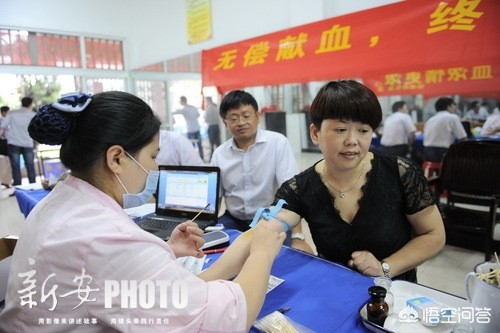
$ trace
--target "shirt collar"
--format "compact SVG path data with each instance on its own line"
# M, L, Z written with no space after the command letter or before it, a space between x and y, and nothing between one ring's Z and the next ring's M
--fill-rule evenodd
M257 131L255 141L250 147L255 146L255 145L260 143L267 142L267 136L265 135L265 131L261 130L262 129L257 129ZM230 148L235 149L239 149L235 142L234 137L232 137L230 143Z

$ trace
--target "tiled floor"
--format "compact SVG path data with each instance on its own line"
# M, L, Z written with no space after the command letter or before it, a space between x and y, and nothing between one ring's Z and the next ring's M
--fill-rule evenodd
M467 273L471 271L476 264L482 262L484 258L482 253L451 246L447 245L439 254L419 267L418 272L419 283L460 296L464 297L464 279ZM0 237L7 234L19 234L24 222L24 217L19 210L17 203L16 198L7 196L13 191L10 189L5 189L1 191L0 204ZM321 155L314 153L302 153L297 156L297 160L301 170L311 165L315 162L321 159ZM304 229L309 242L311 238L306 225Z

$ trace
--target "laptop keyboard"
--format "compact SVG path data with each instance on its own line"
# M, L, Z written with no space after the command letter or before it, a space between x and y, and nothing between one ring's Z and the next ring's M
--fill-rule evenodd
M136 223L138 226L144 230L149 232L164 240L168 240L170 238L171 234L175 228L182 222L185 220L179 221L181 220L169 220L154 218L146 218ZM196 222L201 229L203 229L216 223L197 221Z
M141 221L137 223L137 225L146 230L168 230L172 231L179 223L178 221L166 220L161 220L150 218L142 220Z

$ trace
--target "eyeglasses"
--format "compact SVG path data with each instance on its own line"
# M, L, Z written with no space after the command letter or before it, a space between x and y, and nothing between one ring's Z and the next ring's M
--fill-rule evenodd
M225 120L228 124L232 125L236 125L237 124L241 121L241 122L246 123L250 122L254 115L253 113L246 113L239 116L235 115L231 115L229 118L225 118Z

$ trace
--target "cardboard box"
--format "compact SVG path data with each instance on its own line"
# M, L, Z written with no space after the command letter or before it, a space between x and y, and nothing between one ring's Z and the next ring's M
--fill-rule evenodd
M420 297L408 300L407 301L407 305L411 306L418 313L418 317L423 325L430 326L435 326L439 324L441 320L441 306L430 299L426 297Z
M3 308L3 304L5 299L9 274L12 255L18 239L18 236L9 235L0 239L0 309Z

